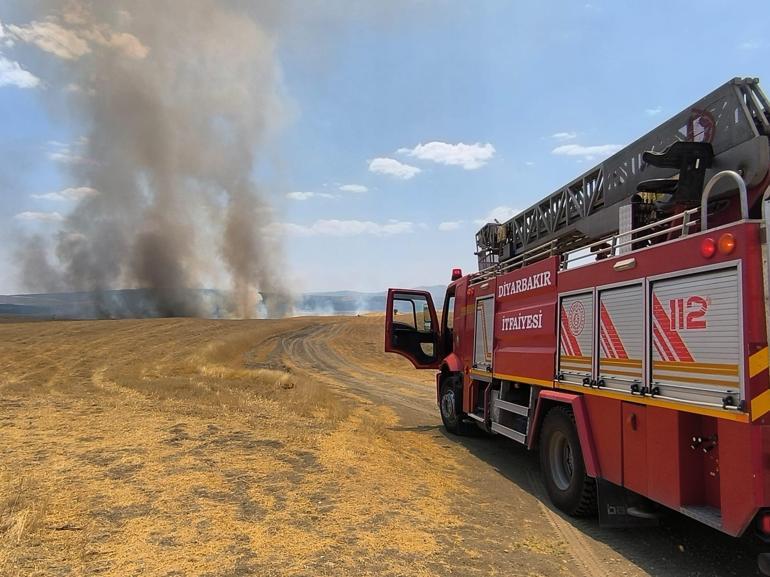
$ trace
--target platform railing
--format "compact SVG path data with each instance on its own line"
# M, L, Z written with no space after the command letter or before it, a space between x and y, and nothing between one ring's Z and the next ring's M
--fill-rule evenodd
M737 184L741 210L741 219L748 219L748 204L747 187L742 177L736 171L726 170L714 175L705 186L700 207L693 208L660 220L626 231L621 232L570 251L563 252L559 269L564 270L586 259L607 258L617 256L623 247L678 233L680 238L688 235L691 229L701 223L701 230L707 230L709 197L716 184L725 178L732 178ZM512 258L473 275L470 281L472 285L482 283L489 279L525 265L557 254L557 241L555 240L520 253Z
M690 228L697 225L699 220L691 218L699 212L697 207L631 230L622 232L572 251L565 253L561 265L562 270L579 261L593 257L602 256L606 258L618 255L620 248L664 236L679 232L681 237L687 236ZM642 236L637 236L641 233L670 223L672 225ZM586 251L590 251L585 254L576 254ZM680 224L672 224L680 220ZM590 250L594 248L598 250Z

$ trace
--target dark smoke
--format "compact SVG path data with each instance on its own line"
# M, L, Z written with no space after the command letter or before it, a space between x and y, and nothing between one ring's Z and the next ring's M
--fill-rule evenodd
M105 291L117 288L145 288L150 296L145 309L134 313L169 316L209 314L196 289L226 281L230 290L229 314L239 317L253 317L259 304L273 317L291 312L291 300L276 268L278 246L269 233L272 211L254 181L254 164L270 136L279 129L286 116L273 32L282 20L281 3L252 3L216 0L146 0L99 2L75 0L35 3L36 15L25 23L6 26L15 39L43 51L56 65L49 90L67 94L71 110L86 128L87 138L82 153L71 158L73 176L78 185L94 188L98 193L84 197L66 218L50 249L38 237L27 242L19 254L21 276L31 290ZM111 316L126 314L105 300L102 315Z

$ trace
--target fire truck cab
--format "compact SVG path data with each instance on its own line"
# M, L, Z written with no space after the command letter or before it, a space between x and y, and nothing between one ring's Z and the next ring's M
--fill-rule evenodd
M678 511L735 537L750 531L770 543L770 382L768 378L768 225L770 221L770 106L756 79L733 79L591 170L507 222L486 224L476 235L479 272L464 276L455 270L439 312L426 291L390 288L387 296L385 350L406 356L416 368L436 369L437 402L445 429L459 435L476 426L538 450L547 491L555 505L571 515L598 515L601 523L611 526L655 523L663 510ZM770 557L761 555L759 568L770 575Z

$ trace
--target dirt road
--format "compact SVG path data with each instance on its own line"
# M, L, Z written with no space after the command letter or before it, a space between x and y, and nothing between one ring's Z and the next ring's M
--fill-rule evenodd
M755 575L753 553L747 544L732 540L676 515L660 528L629 531L601 530L595 520L568 520L548 507L534 457L507 440L482 436L459 438L444 433L436 409L432 374L413 370L402 358L382 353L381 317L228 322L196 320L160 320L0 324L0 435L4 457L0 469L0 575L319 575L690 576Z

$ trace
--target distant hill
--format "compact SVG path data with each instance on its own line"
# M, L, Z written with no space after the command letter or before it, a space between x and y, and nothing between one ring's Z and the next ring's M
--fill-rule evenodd
M121 318L163 316L154 308L149 291L142 289L126 289L94 292L80 292L10 295L0 295L0 316L11 317L87 319L108 317ZM294 311L296 315L346 315L373 312L384 312L387 292L330 291L304 293L295 298ZM192 290L208 312L207 317L218 318L226 316L226 295L219 291L208 289ZM441 285L417 288L430 292L438 310L442 305L446 287Z

